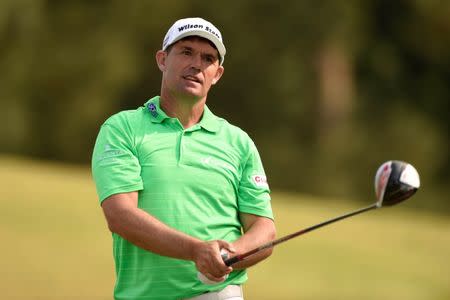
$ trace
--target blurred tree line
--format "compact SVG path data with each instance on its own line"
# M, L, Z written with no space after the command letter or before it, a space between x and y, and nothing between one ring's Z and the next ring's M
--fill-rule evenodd
M448 129L450 90L450 2L437 0L295 1L164 1L102 1L0 0L0 119L4 123L0 130L1 152L22 154L40 158L88 164L99 125L111 114L124 109L134 109L159 92L161 75L155 64L154 54L159 49L166 31L178 17L201 16L216 24L222 32L227 50L224 78L212 90L208 102L214 112L247 131L258 145L272 188L351 198L372 199L372 182L375 171L382 162L392 159L406 160L416 166L422 178L424 201L416 206L450 207L443 199L448 198L450 170Z

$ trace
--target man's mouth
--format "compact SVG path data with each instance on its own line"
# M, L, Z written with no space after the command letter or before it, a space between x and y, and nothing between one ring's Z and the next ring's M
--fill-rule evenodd
M186 75L182 77L186 80L187 80L199 83L202 83L200 79L198 77L191 75Z

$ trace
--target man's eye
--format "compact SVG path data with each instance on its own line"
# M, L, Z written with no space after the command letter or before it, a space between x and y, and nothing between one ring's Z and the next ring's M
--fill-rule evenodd
M204 58L206 62L211 63L213 63L215 59L213 59L215 58L211 56L207 56Z
M187 55L191 55L192 52L189 50L184 50L183 49L182 54Z

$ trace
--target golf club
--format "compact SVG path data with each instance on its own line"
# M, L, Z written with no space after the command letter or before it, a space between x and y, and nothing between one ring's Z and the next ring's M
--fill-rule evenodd
M224 262L228 267L243 260L263 250L270 248L304 234L322 227L353 216L375 209L385 206L391 206L401 202L409 198L417 191L420 186L420 181L419 176L415 168L410 164L400 161L389 161L382 164L376 172L375 181L375 190L377 202L367 207L345 214L290 234L262 245L254 249L244 253L224 260Z

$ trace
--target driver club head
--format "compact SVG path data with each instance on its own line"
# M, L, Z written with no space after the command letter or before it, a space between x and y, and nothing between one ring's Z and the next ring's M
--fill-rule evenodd
M377 207L388 206L392 206L409 198L417 191L420 186L420 179L417 171L411 164L401 161L392 160L384 163L380 166L376 173L375 180L375 190L377 201Z

